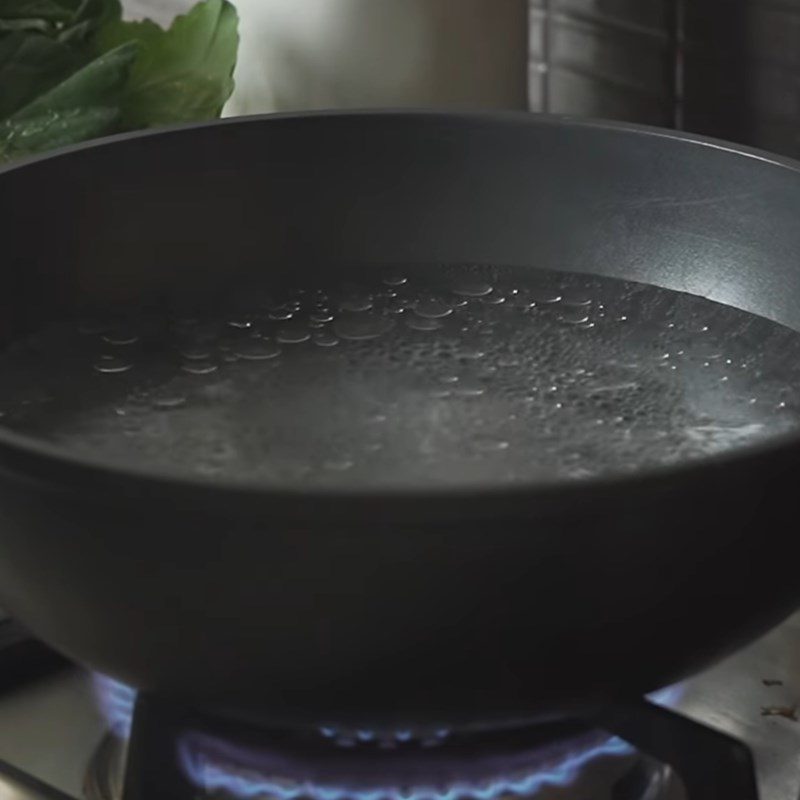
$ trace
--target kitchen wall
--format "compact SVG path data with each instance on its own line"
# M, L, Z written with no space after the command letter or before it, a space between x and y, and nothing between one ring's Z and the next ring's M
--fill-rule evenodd
M236 75L237 89L225 112L229 114L248 114L279 110L371 106L447 106L525 108L527 99L527 0L234 0L242 19L240 57ZM127 0L126 9L130 15L145 14L163 19L174 9L187 7L191 0Z

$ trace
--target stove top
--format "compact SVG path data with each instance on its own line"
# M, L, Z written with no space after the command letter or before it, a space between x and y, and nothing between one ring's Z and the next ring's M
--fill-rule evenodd
M108 734L106 721L98 706L92 678L75 668L31 682L21 689L0 698L0 760L9 765L5 777L0 769L0 800L62 800L66 797L93 800L120 800L124 749L119 738ZM800 614L753 645L688 682L668 698L671 707L690 719L729 735L747 745L755 758L760 800L800 800ZM649 758L637 757L615 738L601 738L583 744L582 754L593 747L602 750L600 757L562 781L576 758L549 754L536 773L515 772L502 787L480 786L467 795L477 800L515 794L562 800L575 797L603 800L683 800L685 793L671 771ZM288 782L266 783L254 765L266 763L257 748L228 749L218 741L198 734L184 741L184 756L208 787L207 796L227 797L231 788L248 797L270 796L282 800L303 796L302 789ZM304 750L270 750L271 764L280 759L281 768L302 762ZM475 756L448 745L446 758L463 760L490 759L490 754L479 751ZM329 761L333 770L346 769L356 756L344 752ZM316 800L338 800L322 780ZM394 800L365 793L359 800ZM151 725L160 730L163 720L151 714ZM519 742L515 746L521 759L525 750ZM546 769L552 770L546 781L540 777ZM395 800L409 800L400 790ZM609 719L608 725L624 724Z

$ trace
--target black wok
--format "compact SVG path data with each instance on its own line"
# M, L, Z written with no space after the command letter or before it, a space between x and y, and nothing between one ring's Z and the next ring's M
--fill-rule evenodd
M778 623L799 601L797 515L800 439L790 438L686 466L619 478L516 488L294 491L208 483L94 463L8 432L0 432L0 592L3 604L42 638L79 661L137 687L238 716L256 716L276 724L497 724L568 714L674 682ZM308 263L323 271L332 263L483 262L594 272L700 294L800 329L800 172L797 164L713 142L651 129L527 116L372 113L255 118L115 139L6 169L0 176L3 284L0 330L5 341L57 316L111 301L140 302L180 292L212 292L242 272Z

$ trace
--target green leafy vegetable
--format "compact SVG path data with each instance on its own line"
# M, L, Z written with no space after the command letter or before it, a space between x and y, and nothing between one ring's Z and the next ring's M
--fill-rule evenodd
M121 6L119 0L2 0L0 7L0 34L9 31L31 31L63 39L85 38L102 25L121 19ZM79 31L82 36L75 36Z
M4 0L2 10L2 17L9 19L40 19L49 23L67 22L74 14L79 4L71 2L57 2L57 0Z
M119 100L121 91L128 79L131 67L137 56L137 45L130 41L97 58L56 86L19 110L0 125L0 160L24 155L106 134L114 128L121 115Z
M233 89L233 73L238 45L237 16L233 7L224 0L204 0L185 15L177 17L166 32L150 21L138 22L117 21L104 27L98 35L98 44L103 50L126 41L137 41L141 48L123 99L122 125L130 130L156 125L199 120L218 116Z
M118 131L218 117L234 86L232 77L238 45L236 9L226 0L203 0L165 31L152 21L122 21L120 0L0 0L0 161Z
M57 112L98 105L109 106L118 106L119 93L129 76L130 69L136 58L138 49L136 43L128 42L97 58L55 87L15 113L12 119L22 119L53 111Z
M42 35L17 32L0 37L0 119L6 117L28 102L49 89L81 66L82 62L80 55L64 44Z
M0 124L0 162L71 144L106 134L112 129L119 115L117 109L109 108L92 108L88 109L72 109L62 114L51 112L22 120L7 120Z

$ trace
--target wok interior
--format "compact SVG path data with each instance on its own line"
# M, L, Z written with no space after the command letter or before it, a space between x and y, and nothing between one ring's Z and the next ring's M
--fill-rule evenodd
M416 115L371 114L253 120L133 138L35 162L4 174L0 183L6 263L4 336L41 324L45 317L84 307L180 300L183 305L200 301L232 282L269 271L271 281L328 271L334 263L361 263L377 270L403 263L481 263L538 267L620 277L704 296L800 328L800 270L795 269L800 235L796 170L707 145L616 128L513 116L498 119Z
M567 126L554 122L526 126L511 117L502 125L475 124L461 129L452 117L369 117L286 118L267 125L254 121L134 139L36 163L5 176L9 194L13 261L5 335L10 339L57 316L161 306L190 311L210 306L234 285L325 284L353 270L377 276L396 265L460 263L513 265L625 278L700 295L792 325L798 323L798 304L789 302L795 277L790 253L798 228L785 219L795 207L792 170L713 147L596 126ZM46 220L50 229L45 237L35 229Z

